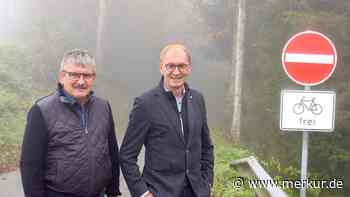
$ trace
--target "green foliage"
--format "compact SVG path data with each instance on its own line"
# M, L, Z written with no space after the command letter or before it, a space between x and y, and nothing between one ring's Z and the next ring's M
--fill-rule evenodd
M230 168L230 162L250 155L248 151L241 148L233 145L229 143L225 137L220 134L218 130L212 130L212 135L215 146L215 160L214 171L215 175L214 180L214 189L215 197L250 197L254 195L253 191L247 187L243 186L241 189L236 189L233 185L233 181L237 179L240 175L234 169Z
M272 157L271 159L261 161L261 162L266 170L267 170L274 173L270 175L275 178L273 179L282 181L289 180L299 180L300 178L300 170L292 166L283 166L277 158ZM314 197L319 197L321 193L321 189L319 188L308 188L307 192L307 196ZM299 190L292 188L283 188L289 195L295 197L299 196ZM317 176L313 174L308 176L309 178L307 179L312 180L320 180L320 177Z
M279 106L280 90L285 89L302 89L302 87L292 82L284 73L281 63L281 53L284 45L289 38L296 33L307 30L319 31L327 35L337 47L338 55L338 63L334 74L328 81L312 89L319 90L335 90L337 94L336 127L334 133L314 133L310 136L309 157L309 174L320 179L331 179L335 178L344 180L344 189L340 191L310 190L310 196L350 196L350 168L349 152L350 148L350 135L348 131L350 127L350 101L350 72L349 68L350 56L348 52L350 43L350 31L349 14L350 4L348 0L338 0L336 4L330 1L312 0L287 0L283 1L277 0L262 1L256 0L247 1L246 13L247 17L246 23L244 69L243 83L242 120L241 126L242 142L253 152L268 161L266 167L277 176L292 178L297 178L300 174L298 170L300 166L300 158L301 136L299 132L279 132ZM232 27L222 22L231 19L231 24L235 24L234 17L209 15L218 12L231 14L232 7L223 5L223 1L217 1L215 6L208 6L207 10L211 10L210 14L204 11L205 17L216 17L215 19L211 18L211 21L220 21L220 26L207 22L213 32L223 32L223 36L215 37L217 42L222 40L226 43L232 43L232 32L224 31ZM219 50L228 51L225 45L220 45ZM226 60L231 62L231 57ZM229 116L226 120L232 120Z
M31 62L31 58L29 55L27 50L25 49L14 46L0 46L0 69L1 67L0 74L1 78L0 79L0 84L3 88L7 88L14 89L23 95L22 92L28 93L28 88L30 88L32 78L31 77L32 67Z
M1 150L0 161L0 172L12 169L18 164L20 145L23 133L26 112L33 100L36 90L34 90L33 83L31 77L31 59L27 50L13 46L0 46L0 146Z

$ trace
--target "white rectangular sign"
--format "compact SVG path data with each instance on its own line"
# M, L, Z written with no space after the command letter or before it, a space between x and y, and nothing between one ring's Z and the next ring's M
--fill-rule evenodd
M281 94L280 115L280 129L287 131L312 131L331 132L334 130L335 110L335 105L336 93L332 91L315 91L293 90L282 90Z

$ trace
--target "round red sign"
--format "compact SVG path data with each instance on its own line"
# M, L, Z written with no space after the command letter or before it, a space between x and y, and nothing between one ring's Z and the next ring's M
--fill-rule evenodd
M331 40L321 33L313 31L307 31L296 34L292 37L288 41L285 45L282 54L282 62L284 70L291 79L295 82L301 85L308 86L312 86L317 85L327 80L331 76L335 69L337 61L337 53L334 45Z

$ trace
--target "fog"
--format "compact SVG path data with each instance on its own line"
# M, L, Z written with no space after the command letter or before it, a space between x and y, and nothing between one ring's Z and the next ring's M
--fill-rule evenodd
M190 86L201 91L205 94L208 105L209 116L212 123L216 127L222 124L221 114L223 110L224 84L228 75L230 60L224 60L220 54L212 54L210 58L205 52L208 51L208 31L205 23L201 20L200 11L194 5L195 1L178 2L172 1L161 1L155 6L152 0L140 0L132 3L125 1L107 1L108 7L105 11L104 25L101 37L101 58L98 58L98 70L96 90L103 97L107 97L113 105L119 123L118 128L125 129L129 108L136 96L156 85L160 79L159 66L159 51L167 44L177 42L183 43L190 49L193 60L193 70L189 79ZM47 88L54 89L60 60L64 51L74 48L85 48L96 54L98 19L100 13L99 1L46 1L34 0L30 1L18 0L2 0L1 8L1 29L2 37L19 44L33 51L34 62L33 73L38 72L34 69L42 68L42 73L36 79L46 81L50 84Z
M159 66L159 52L166 44L178 42L184 44L191 50L192 60L192 72L189 78L189 86L203 92L206 100L210 127L228 134L231 126L233 106L233 99L228 90L233 81L231 74L233 68L232 61L235 43L237 12L237 1L221 0L154 1L150 0L121 1L103 0L0 0L0 40L3 47L14 46L24 50L31 60L31 77L35 88L39 90L41 97L56 89L59 63L64 52L74 48L81 48L90 50L97 57L97 82L95 89L98 95L111 101L119 136L123 136L127 124L129 112L135 97L157 85L160 79ZM320 90L337 90L337 114L335 134L316 134L311 138L310 159L311 171L326 177L332 175L350 179L350 175L342 173L349 170L350 159L342 157L330 167L332 162L328 158L333 154L345 155L350 151L347 118L350 118L348 97L350 93L349 83L350 73L348 66L350 59L348 54L350 27L349 20L350 4L348 0L327 1L323 0L246 0L246 11L243 73L242 88L241 143L266 160L277 156L285 166L291 165L299 169L300 133L288 133L279 131L279 98L281 89L304 89L287 78L281 66L281 54L284 43L295 33L311 29L322 32L332 39L338 50L338 64L334 75L323 84L314 88ZM316 161L323 161L322 165ZM350 187L347 183L347 192Z

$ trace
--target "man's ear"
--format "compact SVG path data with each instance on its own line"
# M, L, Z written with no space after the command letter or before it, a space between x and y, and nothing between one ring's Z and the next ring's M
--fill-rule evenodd
M63 84L64 76L65 78L65 73L61 71L59 71L58 77L58 81L62 84Z
M164 75L164 68L162 63L160 63L160 67L159 67L161 75L165 76Z
M191 73L192 69L192 65L191 67L190 65L189 70L188 72Z

